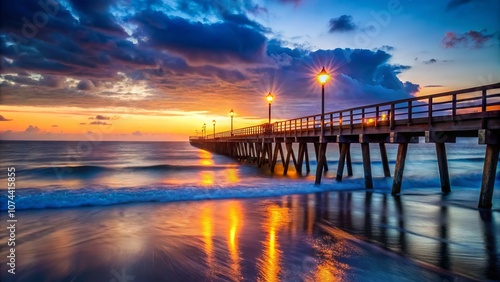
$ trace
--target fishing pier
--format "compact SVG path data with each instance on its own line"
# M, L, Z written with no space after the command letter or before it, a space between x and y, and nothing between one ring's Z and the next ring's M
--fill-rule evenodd
M350 150L352 144L360 144L362 153L365 189L372 189L373 185L370 154L370 143L377 143L380 151L384 176L393 178L392 195L400 194L407 153L409 144L419 145L419 137L425 137L425 143L435 143L442 192L447 193L451 191L446 150L446 143L455 143L457 137L477 138L479 144L485 145L485 157L478 208L491 208L500 147L500 83L489 85L365 106L269 123L217 133L201 137L197 136L190 137L191 145L211 152L254 163L260 166L268 165L273 173L279 158L284 168L282 173L286 175L291 163L299 175L303 173L304 165L307 173L311 171L308 144L313 143L315 158L317 162L315 183L320 184L323 173L329 170L326 157L328 143L338 143L340 151L336 177L336 181L342 181L345 166L349 177L353 175ZM398 148L394 173L391 175L386 147L387 143L398 144ZM293 145L298 143L298 151L294 152Z

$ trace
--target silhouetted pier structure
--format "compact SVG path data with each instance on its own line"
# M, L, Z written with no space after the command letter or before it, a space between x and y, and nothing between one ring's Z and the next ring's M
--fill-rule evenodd
M392 187L392 195L400 194L408 145L419 142L419 137L425 136L425 143L435 143L442 191L446 193L451 192L446 150L446 143L455 143L457 137L477 137L479 144L486 144L486 149L479 203L479 208L491 208L500 144L500 83L489 85L359 107L325 113L324 118L324 137L321 136L321 115L314 115L216 133L205 137L190 137L190 143L194 146L216 153L255 163L259 166L268 165L273 173L279 156L284 168L285 176L292 161L297 173L302 174L304 165L308 174L310 170L308 143L314 144L315 157L317 161L316 184L320 184L323 172L328 171L326 152L328 143L338 143L340 151L336 180L341 182L346 165L348 176L353 176L350 151L351 144L359 143L362 151L365 185L367 189L373 188L369 143L379 143L384 177L391 177L385 143L399 144ZM292 145L298 142L298 151L296 157Z

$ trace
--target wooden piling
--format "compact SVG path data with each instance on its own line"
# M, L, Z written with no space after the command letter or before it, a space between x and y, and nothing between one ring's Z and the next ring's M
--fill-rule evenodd
M487 144L485 156L481 189L479 200L478 208L482 208L491 209L496 173L497 166L499 158L499 152L500 144Z
M342 181L343 173L345 162L346 156L348 149L348 145L346 145L350 143L339 143L340 149L340 153L337 171L336 180L340 182Z
M310 173L310 165L309 160L308 147L306 142L304 149L305 150L304 152L306 167L306 173Z
M369 143L361 143L362 154L363 160L364 175L365 183L365 188L367 189L371 189L373 188L373 184L371 168L370 151Z
M326 161L327 163L326 156L327 143L320 143L318 152L319 150L318 162L316 172L316 177L315 184L317 185L321 184L321 180L324 169L326 172Z
M383 164L384 177L391 177L390 169L388 159L386 147L385 143L379 143L379 145L381 156L382 166Z
M287 142L286 144L287 154L284 167L284 175L287 175L288 169L290 162L290 157L292 157L295 166L296 168L296 161L295 156L293 150L292 144L291 142Z
M348 176L353 176L353 172L351 158L351 152L350 147L351 149L351 143L345 143L347 147L346 157L347 171Z
M436 145L436 151L438 163L439 171L440 175L441 189L443 193L448 193L451 191L449 175L446 151L446 147L445 143L435 143Z
M406 155L407 155L408 143L400 143L398 147L398 150L396 163L394 176L392 188L392 195L400 194L402 182L405 163Z

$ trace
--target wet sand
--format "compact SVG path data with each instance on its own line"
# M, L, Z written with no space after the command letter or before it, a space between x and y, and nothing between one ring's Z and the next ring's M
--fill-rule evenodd
M460 201L469 194L459 192L446 196L436 193L416 193L395 197L382 193L367 193L362 190L265 198L230 200L215 200L169 203L147 203L97 207L18 211L17 218L16 275L7 274L6 249L1 249L2 264L0 268L2 281L297 281L445 281L492 280L500 279L499 247L500 233L499 211L479 211ZM2 228L0 235L4 239L9 234ZM2 247L7 245L2 238Z

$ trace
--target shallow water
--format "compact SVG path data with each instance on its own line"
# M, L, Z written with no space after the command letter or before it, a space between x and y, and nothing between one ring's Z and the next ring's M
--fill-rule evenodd
M2 281L114 281L158 281L445 281L466 281L466 277L420 265L383 249L390 249L407 257L416 259L476 278L498 279L496 249L487 251L487 245L495 245L499 235L482 236L484 230L498 227L498 220L465 219L473 225L466 231L454 224L450 214L458 213L465 208L449 208L440 225L440 211L432 211L419 217L410 216L416 207L427 208L426 204L409 201L400 202L381 194L366 194L361 191L284 196L279 198L168 203L156 203L63 209L19 211L16 280L6 274L6 265L1 265ZM377 241L381 248L363 242L362 237ZM388 209L379 213L375 208L380 203ZM8 254L2 248L1 258ZM1 233L3 238L7 234L3 229Z

